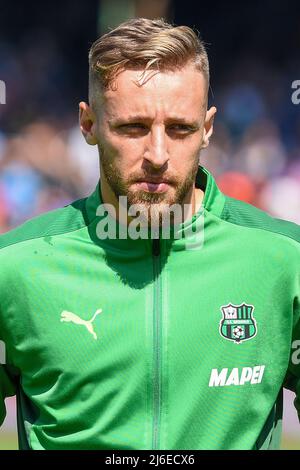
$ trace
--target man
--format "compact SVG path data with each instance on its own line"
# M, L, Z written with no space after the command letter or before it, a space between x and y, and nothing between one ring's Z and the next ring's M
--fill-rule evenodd
M202 41L188 27L174 27L159 20L135 19L122 24L95 42L90 51L89 104L80 102L80 125L87 143L99 147L101 180L90 197L30 221L0 238L0 333L6 347L6 360L1 369L1 397L17 394L20 448L37 449L265 449L278 447L282 412L282 388L285 383L296 392L299 382L298 347L300 306L300 230L296 225L274 219L251 206L224 196L217 187L211 174L199 165L200 150L208 145L213 129L214 107L207 110L209 76L207 56ZM5 414L1 401L1 420Z

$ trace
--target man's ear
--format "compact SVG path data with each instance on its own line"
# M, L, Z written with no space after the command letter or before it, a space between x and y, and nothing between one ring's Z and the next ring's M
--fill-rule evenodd
M90 145L98 145L98 140L96 134L96 118L95 114L91 108L88 104L84 102L79 102L79 122L81 131L86 141Z
M209 144L209 140L212 135L213 131L213 125L215 114L217 110L213 105L209 110L207 110L204 124L203 133L202 145L201 148L206 148Z

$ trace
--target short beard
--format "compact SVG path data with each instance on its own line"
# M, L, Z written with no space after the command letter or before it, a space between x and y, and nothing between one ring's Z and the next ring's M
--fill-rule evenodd
M100 149L102 170L109 185L119 203L119 196L126 196L127 200L127 213L131 207L134 206L134 212L137 214L143 225L149 225L156 227L163 227L164 221L168 221L172 226L175 222L174 215L170 210L170 206L177 205L182 207L186 196L194 184L199 165L199 158L194 162L193 166L186 179L182 182L176 178L172 178L172 187L175 187L175 192L173 196L166 196L165 193L152 193L140 190L134 191L130 190L130 186L138 179L141 179L142 175L131 175L131 179L126 182L120 173L119 168L107 159L102 149Z

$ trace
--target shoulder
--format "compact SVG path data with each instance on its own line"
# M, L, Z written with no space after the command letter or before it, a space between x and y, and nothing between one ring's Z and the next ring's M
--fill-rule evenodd
M225 204L221 216L222 219L228 222L236 225L259 230L283 237L288 240L294 240L294 242L298 243L300 249L300 226L294 223L281 219L275 218L263 211L251 205L233 198L225 196Z
M9 247L15 247L28 241L51 236L59 235L77 230L87 225L87 220L85 212L85 206L86 198L75 201L62 208L54 210L33 218L16 228L0 236L0 255Z

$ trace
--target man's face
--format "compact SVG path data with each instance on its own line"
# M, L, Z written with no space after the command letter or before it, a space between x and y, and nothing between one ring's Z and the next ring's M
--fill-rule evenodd
M116 198L127 195L128 205L137 204L144 213L155 207L156 212L163 212L166 206L186 203L191 195L198 167L200 149L207 145L206 139L213 122L206 122L207 85L202 74L190 64L178 70L155 73L151 73L143 84L139 84L142 70L124 70L117 77L113 88L103 92L103 100L99 104L91 130L93 134L93 142L98 144L100 152L101 174Z

